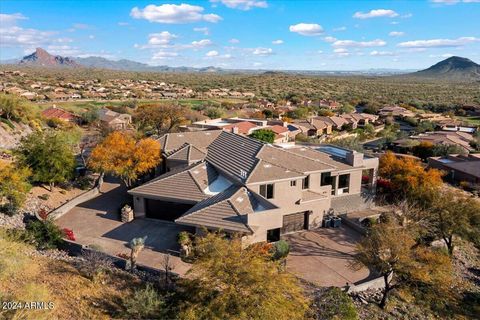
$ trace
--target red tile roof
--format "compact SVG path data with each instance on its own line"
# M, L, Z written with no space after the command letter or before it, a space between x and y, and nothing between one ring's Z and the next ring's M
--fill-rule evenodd
M257 127L258 126L248 121L244 121L244 122L233 123L229 125L223 127L223 129L227 131L231 131L232 128L238 128L238 133L243 134L249 134L249 131L253 128Z
M69 112L59 108L55 107L51 107L47 109L46 109L41 113L43 117L48 118L55 118L67 121L71 121L75 120L76 116L73 114Z
M289 131L287 127L285 127L278 125L275 125L265 128L274 132L277 134L279 134L284 133Z

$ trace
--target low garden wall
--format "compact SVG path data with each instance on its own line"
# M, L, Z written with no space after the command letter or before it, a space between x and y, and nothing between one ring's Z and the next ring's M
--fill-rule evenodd
M382 277L378 277L367 281L356 284L352 284L348 286L345 287L347 293L358 292L367 291L365 290L374 289L383 289L385 286L384 278ZM390 282L393 276L393 272L389 277Z
M87 191L68 201L64 204L57 208L51 211L48 215L49 219L55 220L59 218L71 210L76 206L82 203L90 200L96 197L100 193L100 189L103 183L103 177L101 174L98 179L97 179L93 188Z

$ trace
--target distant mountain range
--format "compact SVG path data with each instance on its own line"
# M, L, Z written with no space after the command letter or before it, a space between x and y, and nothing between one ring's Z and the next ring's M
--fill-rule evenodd
M461 57L456 56L452 56L424 70L423 70L408 74L408 76L412 76L422 78L446 79L453 80L469 80L480 81L480 65L476 63L469 59Z
M20 59L16 59L0 61L1 64L13 64L48 67L56 67L79 68L83 67L124 71L149 72L216 73L241 73L262 74L266 75L283 73L288 74L329 75L365 75L384 76L399 75L412 77L442 79L459 80L480 80L480 66L469 59L455 56L444 60L434 65L427 69L415 72L411 70L385 69L373 69L353 71L326 71L304 70L284 70L280 71L262 70L254 70L224 69L211 66L200 68L186 67L154 66L125 59L115 61L100 57L93 56L84 58L76 57L65 57L50 54L42 48L37 48L35 52Z

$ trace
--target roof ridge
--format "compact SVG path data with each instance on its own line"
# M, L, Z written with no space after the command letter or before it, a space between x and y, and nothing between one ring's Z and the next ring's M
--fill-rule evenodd
M231 196L227 198L217 202L213 202L210 204L198 210L185 214L175 220L178 220L196 213L199 213L215 205L228 201L231 197ZM205 199L197 203L198 204L204 201L206 201L214 197L226 192L229 188L236 187L238 187L235 185L233 185L231 186L222 192L221 192L216 195L212 195L214 196ZM234 193L235 194L238 190Z
M228 200L227 198L227 203L230 205L237 215L237 216L241 217L244 215L240 214L240 213L232 202L230 198ZM248 224L242 221L241 222L253 233L253 231ZM242 188L244 188L243 186Z
M133 191L137 189L142 187L147 186L153 183L161 180L168 179L175 176L185 172L189 172L190 174L190 170L194 168L198 165L202 163L204 160L197 161L199 162L194 163L189 166L185 167L182 168L177 171L171 171L163 174L145 183L130 190L131 191Z

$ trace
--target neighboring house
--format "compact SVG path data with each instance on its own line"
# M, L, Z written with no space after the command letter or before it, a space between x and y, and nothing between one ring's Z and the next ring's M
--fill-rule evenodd
M333 208L339 214L368 207L369 203L362 195L362 189L371 191L375 186L378 159L367 157L360 153L332 146L322 146L314 148L296 147L285 149L277 147L243 136L223 131L208 145L205 159L185 167L179 167L155 179L129 191L134 200L135 218L146 217L173 221L178 224L193 226L200 232L204 227L210 230L222 230L228 233L240 233L244 245L262 241L277 241L282 234L313 228L320 226L324 215ZM178 141L177 146L187 143ZM362 185L362 180L367 181L366 185ZM205 132L193 132L197 134Z
M72 113L57 107L55 105L53 106L48 108L42 111L41 114L44 118L49 119L57 119L68 122L74 122L78 120L78 116L77 116Z
M123 114L110 110L106 108L101 108L98 113L101 124L109 128L116 130L124 130L128 128L132 121L132 117L128 114Z
M379 110L379 114L381 117L385 117L390 116L401 118L408 117L414 117L415 113L402 107L398 106L386 106Z
M472 154L467 156L461 155L451 155L444 157L432 157L428 158L428 163L429 167L436 168L445 171L446 175L445 178L453 182L457 183L464 182L468 182L472 184L480 184L480 154Z
M434 132L429 132L410 137L410 139L415 140L421 142L429 142L434 145L455 145L463 149L467 153L474 150L470 143L474 139L472 135L468 133L458 131L454 132L444 131L436 131ZM393 142L397 144L397 141Z

